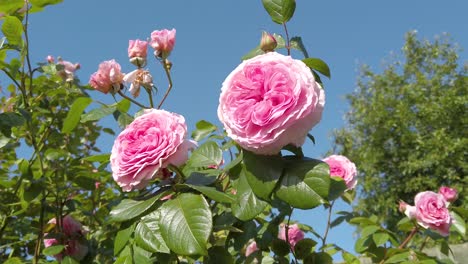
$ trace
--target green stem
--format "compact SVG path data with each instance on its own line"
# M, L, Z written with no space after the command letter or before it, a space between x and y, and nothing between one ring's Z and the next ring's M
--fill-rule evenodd
M328 212L327 224L324 235L323 234L322 243L322 251L324 251L325 246L327 237L331 226L331 220L332 210L335 200L333 200L330 205Z
M291 53L290 47L290 43L288 31L286 24L286 22L284 22L283 25L286 37L286 47L288 55L292 54Z
M166 59L164 59L162 63L163 63L164 71L165 69L167 80L168 78L168 88L164 96L158 106L158 108L159 110L162 106L164 102L169 94L171 90L173 85L171 76L170 71L169 64L168 64Z
M120 90L118 92L119 95L135 104L142 108L149 109L150 107L145 106L134 100L126 95Z

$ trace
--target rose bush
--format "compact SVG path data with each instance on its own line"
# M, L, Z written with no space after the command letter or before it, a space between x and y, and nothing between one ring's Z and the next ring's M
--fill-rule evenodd
M130 191L134 189L143 189L148 183L148 182L156 177L159 170L165 168L170 165L180 166L188 159L188 151L196 146L193 141L186 139L187 133L187 129L184 117L177 114L168 112L164 110L151 109L145 110L143 114L135 119L126 129L122 131L116 139L113 146L110 159L113 178L124 191Z
M311 71L303 62L275 52L270 52L245 61L230 73L223 83L219 100L218 117L223 124L228 135L243 148L258 154L271 155L277 154L283 147L289 144L296 146L302 145L309 130L320 121L325 102L325 95L323 89L316 81Z

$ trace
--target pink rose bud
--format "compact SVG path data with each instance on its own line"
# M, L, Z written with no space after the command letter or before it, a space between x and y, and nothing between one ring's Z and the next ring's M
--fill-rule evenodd
M46 59L49 64L50 62L50 64L55 62L55 60L53 56L49 55L48 55Z
M416 208L407 204L403 201L400 201L399 206L399 211L403 213L410 219L414 219L416 215Z
M153 31L151 34L151 39L150 43L151 47L155 50L155 56L165 59L169 56L174 47L175 43L175 39L176 31L175 29L170 30L164 29L163 30L157 31Z
M100 64L97 72L93 73L90 78L89 83L93 88L97 90L106 94L110 91L114 93L119 91L122 83L123 83L124 74L121 71L121 66L114 60L108 60L110 61L105 61Z
M223 124L228 136L238 143L244 149L263 155L277 155L285 145L291 144L298 147L302 146L309 131L320 121L325 102L325 96L324 91L314 78L310 69L302 61L274 52L269 52L244 61L225 79L222 85L218 109L218 117Z
M451 188L446 186L441 186L439 190L439 194L440 194L444 197L447 202L453 202L458 199L458 194L456 190L456 189Z
M289 226L288 231L288 237L289 243L294 249L294 247L300 240L304 239L305 234L304 233L299 227L297 224L294 224ZM280 229L278 234L278 238L282 240L286 241L286 227L284 224L280 224Z
M128 54L129 58L137 57L146 58L147 54L147 50L148 42L137 39L138 40L129 40Z
M352 189L356 186L357 182L357 170L355 164L346 157L341 155L332 155L322 160L329 165L330 169L330 176L341 177L345 182L348 190Z
M187 139L187 127L183 116L163 110L151 109L147 109L122 131L115 141L111 153L110 162L114 180L125 192L146 187L149 182L157 176L158 171L170 165L179 166L183 164L187 161L189 151L196 147L196 142Z
M269 52L274 51L277 46L277 42L273 35L263 30L260 45L261 50L262 50L265 52Z
M247 257L253 253L257 251L258 251L258 249L257 245L255 241L251 242L246 248L245 255Z
M450 225L452 224L452 218L447 207L447 202L443 195L431 191L427 191L416 194L415 201L416 212L415 214L418 224L425 228L429 228L438 232L443 236L448 236L449 234Z

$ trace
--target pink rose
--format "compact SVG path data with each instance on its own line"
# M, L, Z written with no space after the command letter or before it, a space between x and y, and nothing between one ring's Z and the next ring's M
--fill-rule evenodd
M74 77L74 74L76 70L80 69L80 65L81 64L77 63L74 64L68 61L66 61L62 60L59 56L57 64L59 65L63 65L64 68L63 69L58 71L57 74L65 81L73 81ZM52 59L53 61L53 56Z
M182 165L188 158L188 151L192 149L196 146L195 142L186 139L187 133L187 129L184 117L180 115L163 110L149 109L140 116L135 119L116 139L113 146L110 159L114 179L123 190L127 192L136 189L143 189L148 183L148 182L157 176L160 169L165 168L170 164L177 166Z
M68 236L75 236L84 234L82 224L74 219L72 216L68 215L62 218L62 229L64 234ZM57 222L55 218L53 218L48 221L49 224L57 224Z
M164 59L167 58L173 49L175 44L175 40L176 30L174 29L170 30L164 29L163 30L157 31L153 31L151 34L151 39L150 44L153 49L155 49L155 55Z
M449 236L449 229L452 222L451 216L447 207L447 203L443 195L430 191L425 191L417 194L415 198L416 216L417 222L423 227L432 229L438 232L443 236Z
M46 58L47 62L50 63L54 63L55 61L54 57L52 55L48 55Z
M444 197L447 202L452 202L456 200L458 196L457 190L446 186L441 186L439 190L439 194L440 194Z
M320 121L325 101L324 91L314 78L311 71L303 62L275 52L270 52L244 61L227 77L222 86L218 110L218 117L224 125L228 135L242 147L257 154L272 155L279 153L281 148L289 144L300 146L304 143L307 134L312 127Z
M138 40L129 40L128 54L129 58L139 57L142 58L146 58L147 54L147 50L148 42L137 39Z
M246 248L245 256L247 257L253 253L257 251L258 251L258 249L257 245L255 241L254 241L250 243Z
M330 175L342 178L345 182L348 190L352 189L356 186L357 182L357 170L355 164L346 157L341 155L332 155L322 160L329 165L330 169Z
M92 74L90 79L89 84L95 89L106 94L110 91L116 92L120 90L120 87L123 81L124 74L121 71L121 67L115 60L103 61L99 66L98 71Z
M289 226L288 231L288 236L289 244L294 248L297 243L301 240L304 239L304 233L299 227L297 224L294 224ZM286 241L286 233L285 231L286 229L284 224L282 224L279 231L278 238L282 240Z

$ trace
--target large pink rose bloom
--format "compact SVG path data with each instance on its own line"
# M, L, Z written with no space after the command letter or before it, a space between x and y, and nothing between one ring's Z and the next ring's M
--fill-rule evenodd
M155 49L155 55L159 57L166 58L169 56L174 47L175 43L176 30L174 29L170 30L164 29L162 30L157 30L152 32L151 35L151 39L150 44L153 49Z
M120 90L120 86L123 81L124 75L121 71L121 66L114 60L108 60L110 61L105 61L100 64L97 72L93 73L90 78L89 83L93 88L97 90L106 94L110 91L116 92Z
M160 169L165 168L170 164L177 166L182 165L188 158L188 151L196 146L195 142L186 139L187 129L184 117L180 115L163 110L149 109L140 116L135 119L115 140L110 158L113 177L123 191L130 191L134 189L143 189L148 183L148 182L157 176Z
M447 207L447 203L443 195L430 191L427 191L419 193L415 196L416 219L419 224L425 228L429 228L434 230L438 232L443 236L448 236L450 227L452 220L449 211Z
M299 227L297 224L293 224L288 227L288 236L289 244L294 248L297 243L301 240L304 239L304 233ZM284 224L282 224L279 231L278 236L279 239L286 241L286 229Z
M270 52L244 61L227 77L222 86L218 110L218 116L230 137L242 147L258 154L269 155L277 154L285 145L292 144L296 146L302 145L309 130L320 121L325 101L324 91L315 80L310 70L303 62L275 52Z
M330 169L330 175L342 178L345 182L348 190L352 189L356 186L357 182L357 170L355 164L346 157L341 155L332 155L322 160L329 165Z

